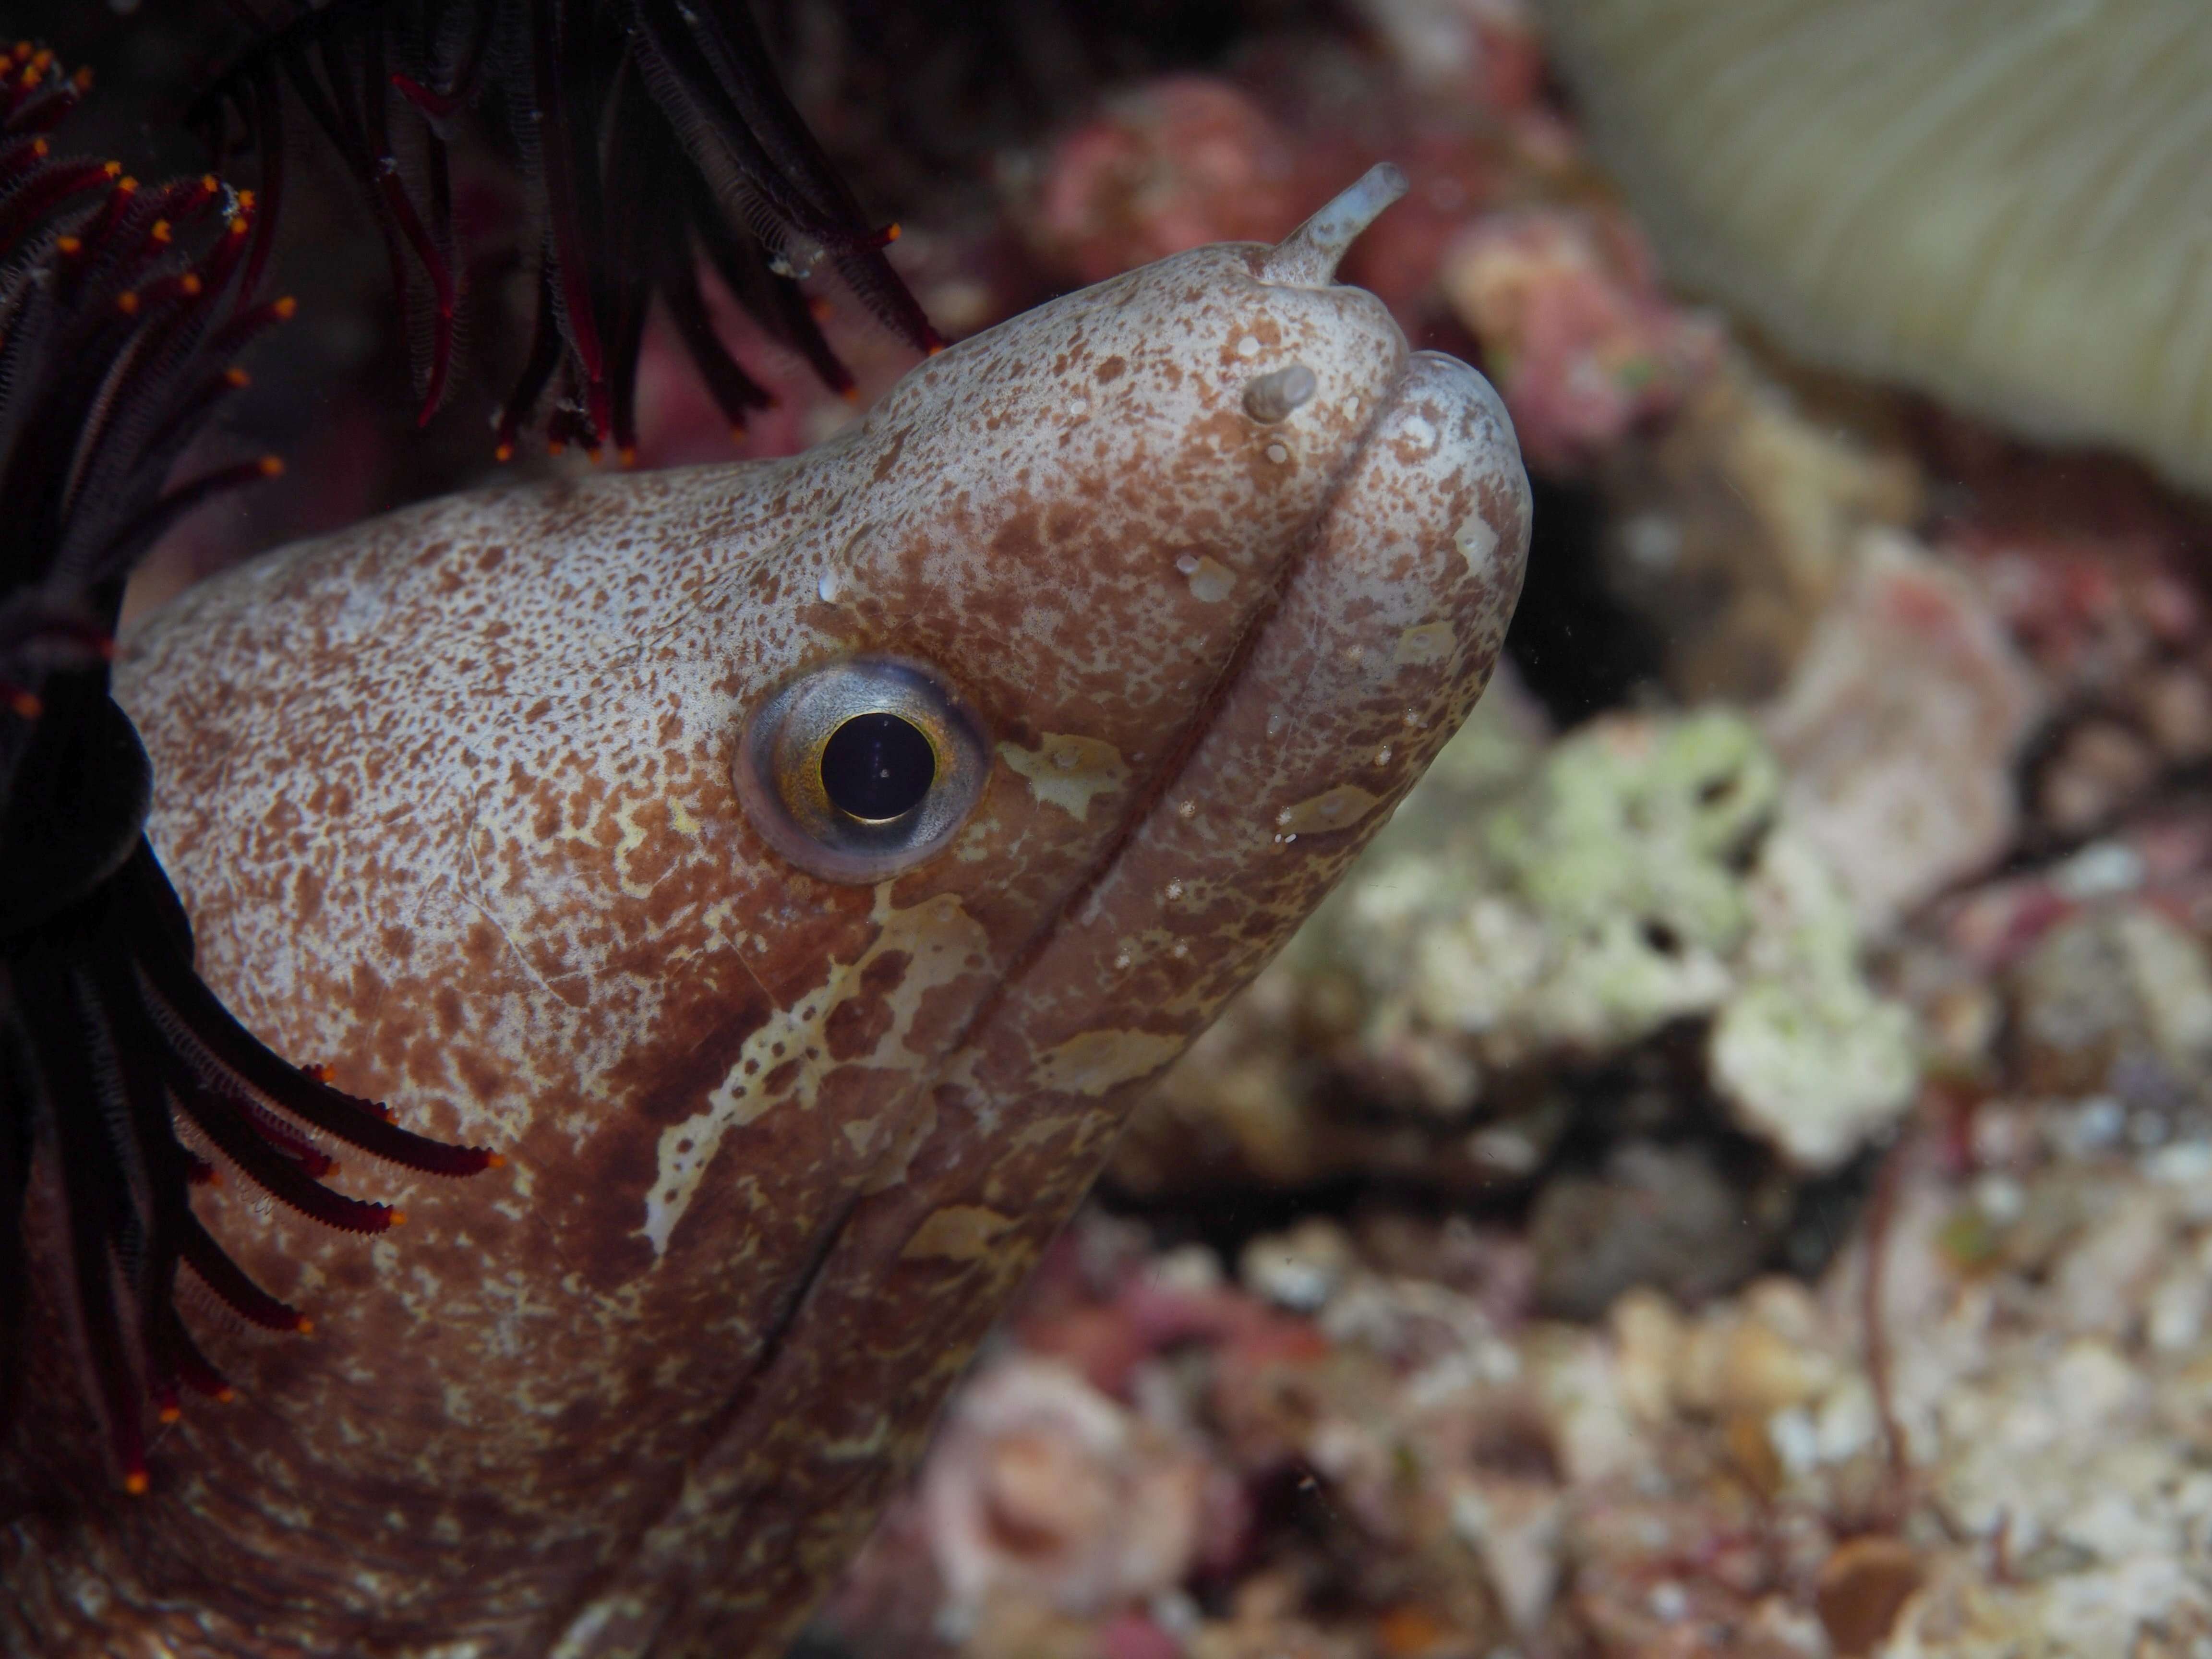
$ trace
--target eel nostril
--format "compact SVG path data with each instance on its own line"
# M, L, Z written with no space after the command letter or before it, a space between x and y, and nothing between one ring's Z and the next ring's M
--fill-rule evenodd
M1386 208L1403 196L1409 187L1406 174L1395 165L1385 161L1374 167L1261 257L1255 273L1262 283L1281 286L1323 287L1332 283L1336 267L1351 244Z

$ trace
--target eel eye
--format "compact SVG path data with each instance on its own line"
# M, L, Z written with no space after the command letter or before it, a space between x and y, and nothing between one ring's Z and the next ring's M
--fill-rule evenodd
M766 698L744 726L735 769L737 788L750 820L778 852L814 874L842 883L866 884L914 866L941 851L966 819L981 794L988 770L988 747L980 721L967 702L931 668L906 659L871 655L849 659L799 675Z

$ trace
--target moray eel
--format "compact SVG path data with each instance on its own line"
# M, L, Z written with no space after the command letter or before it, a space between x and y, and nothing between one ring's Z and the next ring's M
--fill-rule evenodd
M149 834L195 918L203 974L254 1030L428 1133L501 1147L509 1167L466 1184L368 1170L409 1224L367 1243L222 1188L201 1201L210 1228L262 1284L317 1316L308 1340L201 1323L239 1398L189 1413L151 1450L152 1492L130 1498L100 1467L96 1430L51 1435L10 1468L0 1646L33 1655L777 1656L920 1451L934 1412L998 1311L1091 1182L1131 1103L1309 914L1472 706L1493 664L1520 582L1531 507L1507 415L1474 370L1408 345L1379 301L1331 278L1339 254L1403 183L1379 169L1281 244L1203 246L1055 301L924 362L847 434L793 460L512 488L433 501L264 559L191 592L143 630L116 681L162 781Z

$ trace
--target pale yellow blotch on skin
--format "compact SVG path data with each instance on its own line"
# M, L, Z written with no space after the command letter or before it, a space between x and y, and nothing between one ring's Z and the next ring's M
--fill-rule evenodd
M1054 1138L1065 1133L1072 1123L1080 1123L1088 1115L1080 1112L1064 1115L1043 1114L1035 1116L1018 1128L1011 1132L1006 1142L1006 1152L1010 1158L1049 1144Z
M623 833L613 853L617 863L644 843L649 832L637 819L638 811L647 803L638 800L629 800L623 803L613 813L614 821ZM635 896L650 893L650 885L641 888L625 880L624 890Z
M1012 1218L992 1209L978 1206L951 1206L933 1212L915 1231L901 1251L902 1259L977 1260L989 1254L997 1239L1013 1224Z
M1128 768L1116 747L1102 741L1077 735L1046 732L1036 750L1002 742L997 749L1010 768L1028 781L1032 793L1042 802L1060 808L1079 821L1085 821L1093 797L1121 789L1128 779Z
M702 825L680 800L672 800L669 804L670 826L678 834L695 838L702 832Z
M1398 665L1425 665L1443 660L1450 655L1455 642L1453 630L1448 623L1437 622L1409 628L1400 635L1394 659Z
M1186 1039L1139 1030L1099 1030L1083 1033L1038 1054L1031 1073L1039 1087L1051 1091L1096 1097L1160 1068L1182 1051Z
M887 1145L877 1157L870 1173L863 1180L860 1189L864 1195L873 1195L904 1182L915 1152L937 1126L938 1115L934 1103L925 1095L912 1115L900 1126Z
M665 1253L671 1235L696 1194L714 1154L729 1130L752 1123L776 1105L811 1109L823 1076L843 1062L830 1059L820 1035L833 1010L857 991L866 969L879 957L896 951L909 957L900 984L884 994L893 1018L873 1048L854 1061L878 1068L912 1071L922 1062L904 1043L926 992L958 979L988 951L988 939L954 895L943 894L904 910L891 908L887 884L878 889L872 918L879 930L871 946L852 963L834 965L827 982L802 996L793 1008L779 1010L743 1043L736 1060L697 1113L662 1130L641 1232L653 1243L656 1261ZM772 1097L763 1092L760 1082L777 1066L795 1059L799 1064L787 1087ZM872 1145L879 1130L875 1119L846 1129L863 1128ZM866 1146L852 1141L856 1152L865 1155Z
M1377 805L1380 797L1356 785L1343 784L1281 810L1275 817L1274 828L1279 834L1310 834L1346 829L1359 821Z
M1455 537L1455 544L1466 559L1470 569L1480 573L1491 568L1499 541L1498 532L1479 514L1471 514L1461 525Z
M548 1659L581 1659L584 1655L599 1650L596 1644L601 1633L617 1620L644 1624L651 1619L653 1611L641 1597L621 1594L594 1603L569 1625L561 1641L548 1653Z
M888 1419L878 1417L863 1434L842 1439L824 1442L818 1448L817 1455L825 1462L850 1462L872 1459L880 1455L890 1443L892 1437Z
M1177 559L1176 568L1188 578L1193 596L1204 603L1217 603L1227 598L1235 587L1234 574L1215 559L1186 554Z

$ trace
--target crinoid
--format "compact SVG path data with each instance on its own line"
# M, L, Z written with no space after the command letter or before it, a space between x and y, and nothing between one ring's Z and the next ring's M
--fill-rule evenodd
M287 99L296 101L337 150L381 228L417 360L422 419L437 410L451 383L459 282L447 148L465 115L514 157L527 185L538 242L536 319L527 359L497 418L497 443L503 459L558 376L561 385L545 419L550 439L594 449L609 438L626 460L635 447L635 386L647 309L657 295L732 429L771 399L717 337L699 283L701 258L765 330L801 354L832 389L848 393L853 382L825 338L798 278L825 260L883 325L920 351L942 343L882 251L897 230L871 224L780 88L765 45L740 0L280 0L283 15L264 20L243 0L231 0L256 37L194 110L221 162L240 142L258 152L264 198L283 190Z
M207 497L278 470L271 457L222 465L171 484L167 476L222 398L245 380L233 356L291 306L254 301L256 206L212 175L143 186L115 165L55 155L48 136L83 90L44 51L0 47L0 1417L27 1369L31 1273L25 1211L33 1189L55 1194L57 1302L74 1334L125 1486L143 1490L145 1407L173 1417L180 1386L221 1396L226 1385L182 1323L173 1296L180 1264L246 1321L274 1329L304 1330L303 1316L256 1285L193 1217L187 1188L213 1176L216 1154L281 1201L335 1227L375 1233L402 1218L386 1206L342 1196L321 1183L335 1165L313 1139L319 1133L416 1170L464 1176L499 1160L401 1130L379 1106L343 1094L270 1052L232 1018L195 973L187 918L143 833L153 781L136 732L108 692L108 656L125 575L165 527Z

